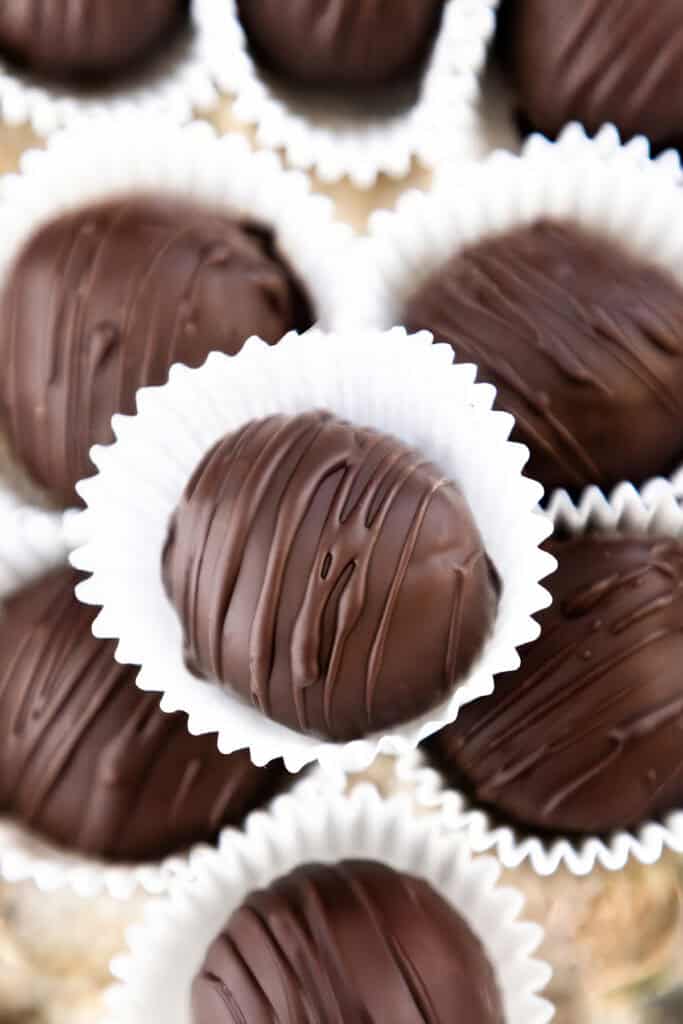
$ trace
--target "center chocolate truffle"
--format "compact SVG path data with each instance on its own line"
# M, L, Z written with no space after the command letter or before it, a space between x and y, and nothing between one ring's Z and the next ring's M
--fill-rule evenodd
M554 603L539 615L541 637L522 651L521 670L497 677L494 695L464 707L455 723L428 741L429 752L446 776L514 823L565 833L602 833L636 826L683 805L683 544L673 540L596 534L550 543L547 548L559 559L559 570L546 581Z
M683 290L672 276L632 256L621 247L569 223L544 220L484 240L456 254L407 300L403 321L410 330L429 329L437 340L452 343L459 361L476 363L480 378L497 386L499 407L515 415L513 439L528 445L532 454L526 472L549 489L563 487L576 491L592 483L608 488L625 479L637 482L673 470L683 458Z
M337 420L326 412L255 420L218 443L198 466L172 519L163 559L164 584L183 624L187 664L199 674L232 687L269 716L297 730L337 740L349 740L408 721L446 699L478 655L496 614L497 582L465 498L436 467L393 438Z
M372 861L346 861L333 866L304 865L246 899L211 946L192 990L193 1024L309 1024L314 1021L377 1024L504 1024L504 1013L494 971L481 944L462 917L426 882Z
M137 670L114 661L115 643L96 639L91 632L96 609L80 604L73 594L78 574L63 568L30 585L5 602L0 623L0 813L7 814L64 847L111 860L144 861L180 852L194 842L211 840L224 825L239 824L250 810L265 803L289 778L280 762L264 769L253 766L245 750L225 756L218 752L215 736L191 737L185 715L162 713L158 694L141 692L134 683Z
M157 50L187 18L189 0L80 0L76 3L71 0L5 0L0 5L0 51L29 68L60 78L79 80L101 78L121 70Z
M348 87L389 83L415 73L427 56L437 32L445 0L324 0L248 0L238 0L240 18L256 58L263 66L293 81L331 87Z
M0 355L4 369L0 381L0 422L17 454L35 479L67 506L75 503L74 483L94 472L88 456L92 445L112 442L111 416L115 413L133 414L137 389L143 386L164 384L172 363L200 366L213 349L234 355L251 334L273 344L291 329L310 327L311 313L294 277L276 255L269 231L233 219L226 213L175 198L150 196L114 199L70 212L39 229L20 254L5 288L0 307Z

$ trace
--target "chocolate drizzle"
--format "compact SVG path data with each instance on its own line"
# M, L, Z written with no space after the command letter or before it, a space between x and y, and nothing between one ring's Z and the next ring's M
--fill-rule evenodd
M435 468L390 437L352 427L322 412L293 417L277 416L254 422L216 444L198 467L173 518L163 560L164 583L184 627L186 661L196 673L233 686L266 714L295 728L335 738L352 738L415 716L445 697L475 659L495 615L496 583L464 498ZM423 624L417 636L413 625L418 614Z
M404 321L410 330L426 328L453 345L459 360L477 363L481 378L497 385L500 406L516 416L515 439L530 446L529 474L549 488L566 487L575 491L592 483L608 488L626 478L637 482L672 469L683 455L683 423L680 396L683 385L683 291L664 272L636 260L617 247L570 224L544 220L483 241L455 255L407 303ZM637 422L638 444L626 443Z
M504 1016L494 972L480 943L457 912L426 882L371 861L347 861L333 866L304 865L262 891L250 894L209 949L205 962L192 987L193 1024L309 1024L313 1022L381 1024L453 1024L454 1020L477 1024L503 1024Z
M35 478L66 505L75 503L74 484L93 472L89 457L90 446L112 441L111 418L115 412L133 414L138 387L164 384L173 362L199 367L212 349L234 354L253 333L274 344L290 329L309 327L312 318L297 284L275 253L272 236L264 229L232 220L227 214L173 198L131 197L108 201L69 213L40 229L19 256L3 296L0 347L5 372L0 383L0 420L15 450Z
M281 764L268 769L254 768L245 750L226 757L217 752L215 736L191 737L185 715L160 712L157 694L144 693L134 686L135 670L114 661L115 643L94 639L91 630L96 611L78 603L73 594L78 575L65 568L24 589L6 603L0 626L0 809L65 847L111 859L144 860L183 850L189 843L212 839L222 826L240 822L248 811L268 799L287 777Z
M607 123L616 124L625 140L637 134L646 134L658 148L682 141L683 101L680 88L680 69L683 59L680 0L658 0L655 18L652 7L643 0L572 0L571 4L552 3L547 0L514 0L510 5L503 39L522 111L533 128L554 137L568 121L579 120L591 134Z
M679 673L683 647L683 546L676 541L597 535L550 543L549 548L559 559L560 569L548 582L554 605L539 616L543 635L524 652L521 670L497 678L495 695L464 708L457 722L428 742L431 755L443 770L486 804L520 824L567 832L603 833L613 829L633 827L683 805L683 687Z

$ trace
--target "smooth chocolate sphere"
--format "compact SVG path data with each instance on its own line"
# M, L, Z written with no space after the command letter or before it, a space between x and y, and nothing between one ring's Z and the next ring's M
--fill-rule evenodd
M250 810L265 803L290 778L280 761L265 769L252 766L247 750L224 756L218 752L215 735L190 736L185 714L166 714L159 709L159 694L141 692L135 685L136 669L114 661L115 642L96 639L91 632L96 610L78 602L73 591L79 575L63 568L31 584L6 601L0 621L0 811L67 849L113 861L145 861L184 851L191 843L212 840L224 825L240 824Z
M569 222L544 220L484 239L455 254L408 298L403 320L409 330L427 329L453 346L458 361L476 363L480 378L497 386L497 406L513 414L517 423L512 438L529 446L531 455L526 472L549 489L564 487L575 492L592 483L607 489L624 480L640 483L653 476L671 473L683 458L683 290L674 278L609 241Z
M372 861L347 861L331 866L312 864L301 866L266 889L249 895L211 946L192 989L192 1024L309 1024L313 1022L363 1022L367 1024L504 1024L504 1011L494 972L485 950L462 917L429 883Z
M257 61L267 68L290 80L311 85L342 87L381 85L415 74L427 56L436 36L445 0L298 0L238 0L240 18Z
M604 834L617 829L635 828L683 805L683 545L679 541L635 536L594 534L547 544L559 561L559 570L546 581L554 604L538 616L542 631L539 639L522 650L521 669L497 677L494 695L464 707L456 722L426 742L429 755L449 779L480 803L489 806L495 819L505 818L522 827L562 833Z
M297 730L336 740L349 740L408 721L446 699L479 654L497 611L497 581L465 497L436 467L394 438L340 421L327 412L255 420L219 442L197 467L173 516L163 557L164 585L183 625L186 663L198 674L232 688L270 717Z
M0 52L28 68L54 77L68 79L96 79L108 77L153 54L160 49L187 20L189 0L79 0L75 3L71 0L5 0L0 6Z
M141 196L109 200L67 213L39 229L19 254L0 302L0 354L5 369L0 381L0 426L5 430L15 452L37 482L65 506L75 504L74 484L95 471L88 456L92 445L112 442L111 416L115 413L134 414L136 392L141 386L165 384L170 368L176 361L197 368L213 349L234 355L251 334L275 344L288 330L310 326L311 313L296 280L277 256L271 234L263 228L234 220L229 214L176 198Z

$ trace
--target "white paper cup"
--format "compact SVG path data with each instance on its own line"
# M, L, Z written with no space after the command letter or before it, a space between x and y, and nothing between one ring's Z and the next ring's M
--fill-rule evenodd
M491 858L472 860L466 848L452 835L443 835L433 817L414 818L406 798L382 799L373 787L366 785L356 788L349 796L305 802L292 795L277 799L269 814L253 814L243 834L227 834L220 854L202 856L197 881L193 886L175 886L169 898L149 906L142 924L128 930L129 952L112 962L112 972L120 981L107 992L106 1024L146 1024L151 1020L162 1020L167 1024L191 1024L190 987L208 948L229 917L251 891L262 887L300 865L311 862L334 863L347 858L372 859L428 880L447 901L459 911L481 941L494 968L504 1004L506 1024L544 1024L552 1019L555 1010L539 995L551 977L550 967L531 957L542 939L542 928L518 921L524 899L515 891L498 887L499 869Z
M563 836L560 832L555 839L539 835L532 829L515 828L497 822L493 811L479 806L466 794L450 786L440 771L429 766L428 760L421 751L414 751L396 763L396 779L399 785L413 790L418 806L438 812L446 829L462 835L474 852L493 851L505 867L514 869L527 862L538 875L550 876L563 867L578 876L588 875L599 865L610 871L620 871L632 857L643 864L655 864L667 849L683 854L683 808L658 820L646 821L636 830L618 830L609 836ZM683 539L683 513L670 490L659 494L658 501L647 501L628 483L618 487L608 500L598 488L589 488L575 505L565 492L557 492L547 512L557 528L572 535L579 535L589 530Z
M308 294L319 324L330 329L344 322L353 306L350 296L361 294L366 278L363 250L359 251L350 228L335 221L333 204L325 197L313 195L307 178L296 172L284 172L274 154L252 152L245 139L233 134L218 138L211 127L199 122L181 128L166 119L127 114L90 120L51 136L46 150L31 150L23 155L20 174L6 176L0 185L0 293L19 253L38 227L60 215L106 197L141 192L170 194L220 207L240 217L250 218L273 229L277 252L297 275ZM0 479L14 488L26 501L49 506L49 497L35 486L4 444L0 444Z
M242 121L256 127L258 143L267 148L283 150L290 166L315 171L324 182L336 182L347 176L357 188L372 188L380 172L399 179L407 174L414 158L431 168L447 157L474 157L479 141L478 108L480 79L493 29L499 0L446 0L441 28L430 58L420 80L418 95L407 106L388 103L386 112L361 112L332 98L329 91L287 89L287 84L262 73L252 59L245 34L238 17L236 0L223 0L229 28L211 50L211 66L220 90L235 97L234 114Z
M539 628L531 616L549 601L539 581L554 568L554 560L538 548L551 526L536 510L542 488L520 474L528 450L507 441L512 422L507 414L491 412L494 389L474 383L475 367L453 365L451 348L434 344L427 332L410 337L399 329L388 333L364 332L290 334L274 347L253 338L236 357L213 353L200 370L174 366L168 386L139 391L137 417L113 417L117 443L91 452L100 473L77 487L87 506L78 523L83 546L73 554L73 564L93 576L79 587L79 598L102 608L94 627L98 635L118 639L118 660L142 666L137 682L142 689L163 692L162 709L187 711L192 733L218 732L218 744L224 754L247 746L259 766L281 755L292 772L315 760L350 770L363 770L379 752L403 752L456 716L461 705L492 691L494 674L519 664L516 647L536 636ZM392 732L346 743L330 743L286 728L222 687L196 678L183 664L181 624L164 591L160 566L168 523L196 464L216 441L248 421L276 413L294 414L323 407L354 423L388 432L423 452L459 484L469 502L489 554L502 579L502 592L494 627L475 666L450 697L432 711Z

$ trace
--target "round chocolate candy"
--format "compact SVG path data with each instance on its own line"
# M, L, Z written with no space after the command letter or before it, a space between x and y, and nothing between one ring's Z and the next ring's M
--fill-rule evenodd
M160 49L187 20L189 0L81 0L74 4L71 0L9 0L0 5L0 52L29 69L60 78L76 80L104 78L123 70Z
M618 245L567 222L543 220L483 240L456 254L407 300L403 319L409 330L429 329L439 341L452 343L459 361L476 363L480 378L497 386L499 407L515 415L514 439L530 447L528 474L549 489L565 487L575 492L592 483L607 489L625 479L637 482L673 470L683 457L683 291L671 275L631 255Z
M681 87L681 68L683 61L683 6L680 0L659 0L654 7L645 0L573 0L570 4L549 0L508 0L501 44L508 60L523 119L532 127L554 138L568 121L578 120L592 133L608 122L616 124L625 140L637 134L646 134L658 149L683 143L683 91Z
M548 549L559 559L559 569L547 582L554 604L539 615L541 637L522 651L521 669L497 677L495 694L464 707L457 721L426 742L429 755L449 779L491 809L495 819L555 833L601 834L637 826L683 806L683 691L680 668L683 657L683 546L679 541L632 536L595 534L548 543Z
M138 387L165 384L170 366L178 362L197 368L213 349L233 355L253 333L274 344L290 329L310 327L311 314L296 280L276 255L269 231L231 218L227 213L169 197L131 197L111 200L70 212L39 229L17 258L2 297L0 311L5 328L0 339L0 353L5 370L0 381L0 425L7 432L11 445L34 478L65 505L75 504L74 483L94 472L88 456L92 445L112 442L111 416L115 413L133 414Z
M494 971L484 949L463 918L426 882L372 861L347 861L334 865L305 864L261 891L249 895L211 946L192 987L192 1024L270 1024L275 1021L299 1024L327 1021L392 1022L396 1024L449 1024L504 1024L504 1013Z
M261 65L292 81L323 86L346 88L390 83L415 73L426 58L437 33L445 0L326 0L323 10L319 0L290 0L284 5L281 0L238 0L240 17L255 57Z
M91 632L96 611L78 602L73 593L78 574L63 568L22 589L5 603L0 624L0 811L65 848L114 861L147 861L185 850L191 843L212 840L224 825L239 824L251 809L266 802L289 778L280 761L267 768L255 768L245 750L225 756L218 752L215 736L193 737L188 732L186 715L162 713L158 694L144 693L135 686L137 670L114 661L115 642L96 639Z
M199 464L172 518L163 559L164 585L183 625L186 662L195 673L231 687L270 717L297 730L336 740L349 740L408 721L443 701L473 664L492 625L497 607L497 581L468 505L458 488L417 453L390 437L340 421L327 413L316 412L295 416L276 416L252 422L219 442Z

